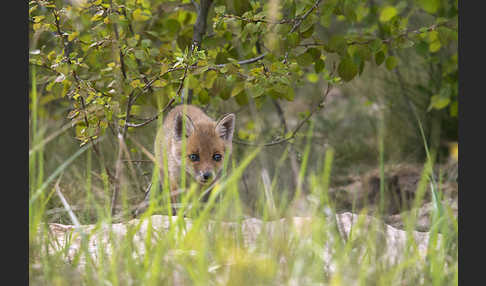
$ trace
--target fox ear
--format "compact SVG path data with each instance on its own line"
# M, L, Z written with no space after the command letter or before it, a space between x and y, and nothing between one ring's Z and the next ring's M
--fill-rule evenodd
M178 141L182 140L183 130L183 123L185 123L185 127L186 137L190 136L194 130L194 126L192 121L190 117L182 113L178 113L176 116L175 121L175 125L174 129L175 137Z
M216 132L222 139L227 141L231 141L233 136L234 131L235 119L235 115L232 113L224 115L221 119L218 120L218 121L215 128Z

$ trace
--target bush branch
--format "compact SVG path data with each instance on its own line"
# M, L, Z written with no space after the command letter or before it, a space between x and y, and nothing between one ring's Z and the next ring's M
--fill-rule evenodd
M127 121L126 124L127 127L134 127L132 128L142 127L156 120L159 116L167 111L174 102L179 95L182 89L183 83L186 76L187 70L192 70L203 67L185 65L187 67L180 67L169 69L166 73L184 69L185 73L184 74L180 85L179 86L176 97L170 100L168 104L164 108L164 109L154 116L140 123L132 123ZM250 64L258 61L264 58L268 54L265 53L256 57L245 60L239 61L238 64L241 65ZM163 75L159 75L153 79L148 82L142 89L142 93L146 92L151 85L158 79ZM219 65L210 66L207 70L217 70L226 66L228 64L217 64Z
M233 142L237 144L245 145L250 146L263 146L265 147L272 146L287 142L295 138L298 132L306 122L308 122L311 117L319 110L323 108L325 105L325 101L332 87L332 85L328 83L328 85L324 94L323 98L319 104L313 108L309 114L301 121L299 123L294 129L290 135L284 138L274 141L266 143L255 143L233 139Z
M289 30L289 34L293 33L302 23L310 14L311 12L317 8L322 1L323 0L316 0L313 6L308 10L301 16L297 17L295 22L290 31ZM287 63L288 57L288 50L285 54L284 60L283 62L284 64Z

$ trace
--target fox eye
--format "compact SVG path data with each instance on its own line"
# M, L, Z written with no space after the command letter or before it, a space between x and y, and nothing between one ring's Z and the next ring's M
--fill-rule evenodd
M199 161L199 155L197 154L190 154L189 157L190 160L194 162L195 161Z
M215 161L220 161L222 158L223 157L219 154L215 154L214 153L213 158Z

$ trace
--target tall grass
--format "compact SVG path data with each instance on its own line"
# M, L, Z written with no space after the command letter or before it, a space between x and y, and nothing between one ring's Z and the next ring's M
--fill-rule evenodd
M275 219L266 195L259 196L258 211L264 214L261 231L248 244L248 220L244 211L245 206L240 197L239 181L251 162L264 150L260 148L249 148L246 155L225 162L225 168L231 168L215 186L206 203L201 203L201 194L194 185L189 185L180 195L178 213L173 217L166 178L160 185L159 167L167 174L167 161L161 166L154 164L151 180L151 196L148 209L140 218L126 225L126 233L120 236L110 212L110 188L104 168L100 168L106 200L96 200L92 175L94 169L92 147L89 143L70 156L51 173L44 176L43 148L31 148L29 155L30 188L29 207L29 279L32 285L340 285L458 285L457 221L446 208L442 211L439 200L441 190L436 187L441 185L431 174L433 160L428 157L418 189L415 206L421 205L426 190L431 190L438 210L431 229L427 252L422 254L413 238L416 217L412 211L406 221L407 240L398 262L385 257L385 243L386 234L380 224L368 224L366 215L360 215L347 236L340 230L329 192L335 153L333 148L327 148L325 154L312 154L309 147L312 143L313 124L307 130L306 142L295 199L304 196L309 201L306 221L292 218L291 202L276 200L279 217L287 220ZM85 182L83 187L86 209L72 212L76 216L95 210L97 221L91 228L77 228L58 241L49 228L45 207L56 196L63 197L59 184L73 161L80 160L82 153L86 156ZM32 147L42 141L43 128L37 118L35 74L33 69L31 100ZM275 186L289 151L288 147L283 153L273 174L269 191L275 194L279 192ZM168 227L163 230L155 226L161 217L154 213L169 214ZM324 160L321 169L316 171L307 168L310 160ZM99 239L94 249L90 248L89 239L106 234L107 240ZM124 211L130 207L127 196L122 191L121 200ZM67 197L62 201L68 209L74 202ZM81 247L73 248L77 237L81 237ZM387 191L381 178L380 194ZM380 158L387 149L380 145ZM380 171L384 169L384 160L380 159ZM142 238L138 234L142 229L146 231ZM261 194L265 192L262 185Z

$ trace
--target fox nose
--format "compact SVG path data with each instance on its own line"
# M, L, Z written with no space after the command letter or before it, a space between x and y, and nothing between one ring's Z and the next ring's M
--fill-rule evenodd
M204 180L208 180L212 177L212 173L210 172L207 172L203 173L203 178Z

